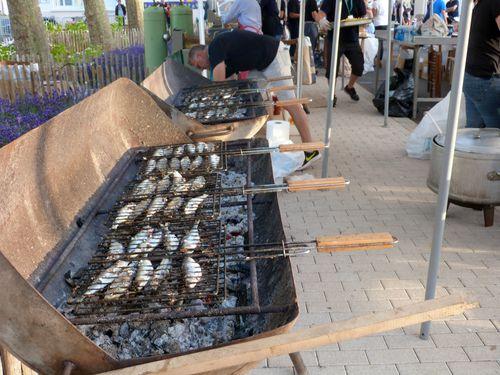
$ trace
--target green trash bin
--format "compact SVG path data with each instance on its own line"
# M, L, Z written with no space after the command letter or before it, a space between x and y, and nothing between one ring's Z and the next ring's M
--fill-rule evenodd
M164 9L161 7L149 7L144 10L144 35L145 57L146 76L150 74L164 62L167 56L167 49L166 44L163 38L167 31L166 22L166 15Z
M176 6L171 8L170 13L170 21L171 31L175 29L176 30L181 30L191 36L194 36L193 19L193 12L191 8L187 6L182 5Z

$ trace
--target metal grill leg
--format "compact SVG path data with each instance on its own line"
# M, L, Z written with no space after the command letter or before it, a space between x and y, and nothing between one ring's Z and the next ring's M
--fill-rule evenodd
M309 373L302 358L300 352L295 352L297 353L290 353L289 355L292 362L297 373L297 375L309 375Z

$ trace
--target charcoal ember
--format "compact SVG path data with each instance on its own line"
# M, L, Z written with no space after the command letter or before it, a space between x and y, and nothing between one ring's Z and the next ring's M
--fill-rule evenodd
M129 324L125 322L125 323L122 324L119 329L119 334L121 337L125 337L129 336Z

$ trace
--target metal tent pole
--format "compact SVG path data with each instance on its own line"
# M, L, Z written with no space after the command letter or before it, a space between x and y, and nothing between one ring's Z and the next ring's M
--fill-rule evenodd
M387 58L385 76L385 82L384 105L384 127L388 127L389 107L389 102L390 80L391 67L392 47L391 39L392 37L392 32L391 28L392 20L392 15L393 7L389 6L388 9L388 14L387 37Z
M302 0L300 3L299 31L298 45L297 52L297 98L301 98L302 96L303 70L303 51L304 37L305 15L305 10L306 0Z
M203 0L199 0L197 1L198 13L198 20L199 40L199 44L204 45L205 45L205 28L204 11L204 7ZM203 70L201 74L205 77L208 77L208 73L207 70Z
M425 300L433 299L435 295L439 267L440 257L445 226L446 214L452 170L458 123L459 112L461 99L467 53L473 3L472 1L463 1L461 8L461 18L458 42L456 50L455 65L450 96L443 162L440 176L438 202L435 214L433 240L427 278ZM426 321L421 326L420 338L425 339L429 338L430 321Z
M333 36L331 48L330 73L329 82L329 90L327 106L327 112L325 134L325 138L324 142L326 146L324 150L322 170L322 177L325 178L328 174L328 166L330 146L332 121L333 103L335 92L337 69L338 51L340 27L342 0L336 0L335 11L335 16L333 24Z

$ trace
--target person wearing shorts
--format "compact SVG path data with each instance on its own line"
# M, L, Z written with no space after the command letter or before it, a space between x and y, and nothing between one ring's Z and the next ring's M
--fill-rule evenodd
M364 66L364 58L359 41L359 26L352 26L340 28L338 57L337 66L337 76L339 71L339 62L342 55L345 55L352 67L352 72L348 83L343 90L355 101L359 101L359 97L354 87L355 84L362 75ZM333 33L331 23L334 19L335 13L335 0L324 0L321 6L319 23L322 30L328 30L327 39L325 46L327 59L326 68L326 77L330 79L330 67L331 49L333 41ZM360 18L365 16L367 12L366 6L364 0L343 0L341 11L341 19L345 19L349 16L356 18Z
M249 78L254 80L291 76L291 62L288 50L283 43L270 36L257 34L242 30L233 30L216 36L209 45L198 45L191 48L189 52L189 64L199 69L212 69L213 81L222 81L230 78L241 71L250 71ZM301 104L293 104L284 107L290 114L300 134L302 142L312 142L307 116ZM305 152L305 160L302 169L308 166L321 157L319 151ZM277 91L278 100L286 100L296 98L293 90ZM270 88L278 86L293 85L292 79L289 78L269 83Z

